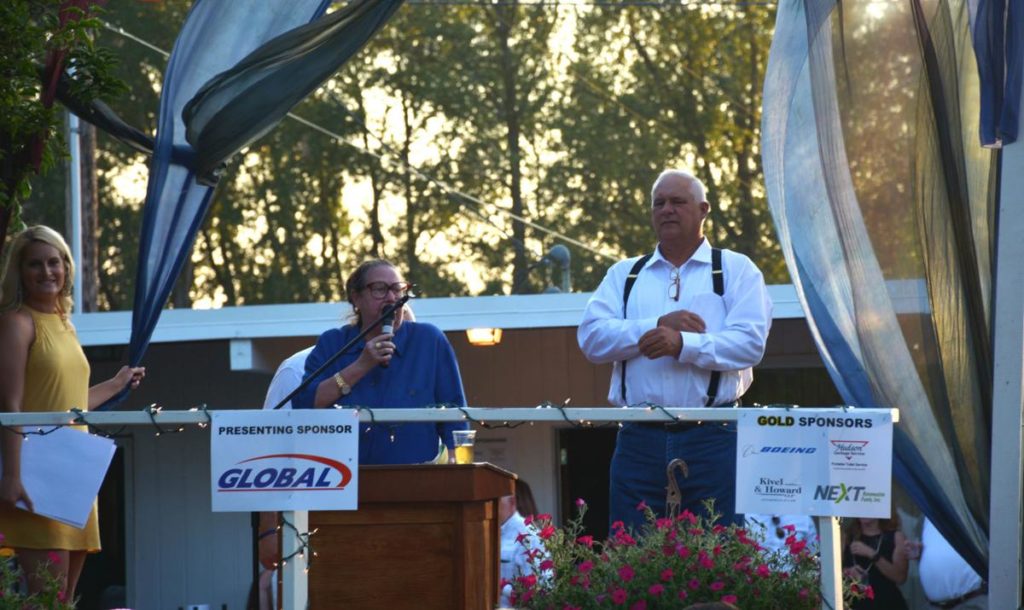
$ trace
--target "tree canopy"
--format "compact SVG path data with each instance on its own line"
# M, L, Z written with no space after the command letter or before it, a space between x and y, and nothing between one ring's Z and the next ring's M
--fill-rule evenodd
M586 5L528 4L510 0L492 4L408 3L354 59L293 111L303 121L287 120L233 159L218 187L175 304L230 305L340 300L345 277L361 260L375 255L392 259L427 296L539 292L555 281L540 259L555 243L565 243L572 253L573 290L592 290L613 260L649 251L655 243L649 220L649 191L653 180L664 167L688 167L707 184L712 211L706 231L715 245L740 250L758 261L770 282L787 282L762 188L759 143L761 85L775 11L764 5ZM137 41L168 50L189 6L184 0L111 4L104 20L127 31L104 30L96 41L119 58L118 73L131 91L110 103L128 122L153 133L165 57ZM101 135L97 152L99 182L100 308L129 309L146 159L134 150ZM59 207L51 204L25 208L59 227ZM53 200L62 194L55 185L41 185L38 195Z

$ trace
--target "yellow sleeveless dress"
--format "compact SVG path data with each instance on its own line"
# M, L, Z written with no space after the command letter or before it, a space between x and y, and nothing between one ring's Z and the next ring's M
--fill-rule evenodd
M35 339L29 350L22 408L24 412L53 411L65 411L73 407L87 410L90 368L70 321L63 320L60 315L42 313L25 306L22 310L28 312L34 320ZM80 529L21 510L0 510L0 531L4 536L3 546L18 548L82 550L96 553L101 549L96 507L95 502L85 528Z

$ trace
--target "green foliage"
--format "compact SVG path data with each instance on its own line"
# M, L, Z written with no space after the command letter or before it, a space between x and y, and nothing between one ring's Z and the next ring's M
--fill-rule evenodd
M651 509L641 504L647 521L640 533L629 531L617 523L610 538L601 544L582 534L586 503L577 499L578 514L564 529L556 529L545 514L534 521L549 557L538 552L531 556L535 575L519 577L513 583L512 605L525 609L548 610L622 608L649 610L677 608L700 602L726 602L746 610L813 609L822 606L818 588L820 569L817 558L808 552L805 541L787 540L788 553L766 555L746 530L735 525L718 525L709 500L707 508L712 517L706 519L685 511L676 519L656 517ZM844 582L844 597L849 600L864 596L850 580Z
M63 139L61 135L61 114L56 106L43 102L46 98L40 74L50 51L64 52L64 65L71 71L70 94L85 103L98 98L109 99L123 91L123 85L112 75L114 58L110 50L94 46L92 36L99 24L98 20L73 8L64 9L67 17L62 23L60 17L61 0L7 0L0 4L0 107L0 205L5 219L12 218L10 229L17 230L21 227L20 207L31 195L33 174L47 172L63 154Z
M510 219L508 211L585 243L605 256L571 245L573 290L594 290L612 260L649 251L655 242L649 219L649 190L654 177L666 166L692 167L708 184L713 209L708 230L714 245L737 249L753 257L773 283L787 280L762 189L758 144L761 82L774 16L772 7L703 9L698 6L597 6L578 11L543 4L437 5L407 3L353 60L294 110L296 114L332 131L335 137L288 119L231 161L198 237L187 279L191 299L227 305L341 300L342 280L363 259L376 255L393 260L430 296L541 291L552 282L544 267L530 268L558 239ZM124 178L148 162L132 150L101 135L98 154L100 204L101 308L129 308L141 217L141 186L123 190ZM114 74L129 84L128 92L110 104L131 124L151 132L155 129L165 58L126 37L104 29L96 41L122 59ZM156 3L109 3L106 19L147 43L170 50L191 2L166 0ZM61 190L46 188L26 209L40 219L49 217Z
M49 610L73 610L75 604L64 595L62 584L48 569L48 564L40 564L35 575L36 581L42 583L42 589L37 593L31 595L19 592L24 575L15 562L16 557L7 548L0 548L0 610L24 610L28 608L45 608ZM55 554L50 558L51 563L59 562L59 558ZM0 535L0 545L4 537Z

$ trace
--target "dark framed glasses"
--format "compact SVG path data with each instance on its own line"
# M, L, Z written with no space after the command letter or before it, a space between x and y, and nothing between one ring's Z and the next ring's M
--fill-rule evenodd
M365 287L374 298L384 298L389 291L400 298L410 293L415 286L406 282L397 282L392 284L388 284L384 282L370 282Z

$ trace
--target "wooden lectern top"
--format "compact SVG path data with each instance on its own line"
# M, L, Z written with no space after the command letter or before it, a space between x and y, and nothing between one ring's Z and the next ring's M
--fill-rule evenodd
M513 494L516 475L489 463L477 463L464 465L446 464L387 465L361 466L359 470L359 504L389 502L462 502L487 500Z

